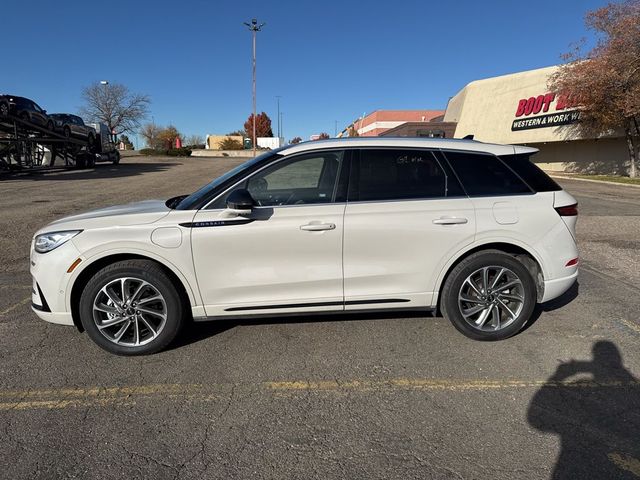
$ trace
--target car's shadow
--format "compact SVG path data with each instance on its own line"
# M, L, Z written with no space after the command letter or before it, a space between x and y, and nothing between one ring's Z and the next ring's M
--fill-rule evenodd
M576 299L579 293L579 282L577 281L563 294L557 298L542 304L536 304L531 319L518 334L523 332L530 328L539 320L543 312L550 312L564 307Z
M369 312L345 313L336 313L320 312L312 314L284 316L276 316L252 318L244 318L208 321L204 322L190 322L179 337L169 346L169 350L189 345L219 334L239 326L258 325L316 323L339 320L344 321L377 320L404 318L425 318L441 316L439 312L433 312L422 310L407 310L403 311ZM537 304L535 308L531 319L517 335L528 329L539 319L543 312L549 312L563 307L570 303L579 295L579 285L577 281L568 291L558 298L543 304Z
M403 318L427 318L435 316L432 312L423 310L408 310L404 311L370 312L345 313L337 312L338 313L321 312L310 314L299 315L277 316L216 320L201 322L189 322L181 334L166 350L179 348L212 337L239 326L260 325L317 323L332 321L346 321L379 320Z
M0 172L0 180L45 181L66 181L96 179L121 178L141 175L147 173L165 171L175 166L183 165L179 162L173 161L159 161L155 163L124 161L126 162L116 165L109 163L97 163L94 168L77 169L73 169L61 167L56 167L28 170L17 170Z

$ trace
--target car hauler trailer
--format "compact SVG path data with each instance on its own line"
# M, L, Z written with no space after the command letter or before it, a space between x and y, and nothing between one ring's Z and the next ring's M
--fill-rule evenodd
M68 137L22 118L9 114L0 117L0 169L10 170L39 169L61 166L82 168L94 166L96 161L109 161L115 164L119 163L120 155L111 139L109 129L103 124L90 124L97 131L95 140Z

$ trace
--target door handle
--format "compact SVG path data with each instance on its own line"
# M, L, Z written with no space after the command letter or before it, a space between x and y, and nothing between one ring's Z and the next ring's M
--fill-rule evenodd
M441 217L433 220L432 223L438 225L447 225L464 224L468 223L468 219L467 218L457 217Z
M313 223L313 222L308 224L300 226L300 229L306 231L315 231L334 230L337 226L333 223Z

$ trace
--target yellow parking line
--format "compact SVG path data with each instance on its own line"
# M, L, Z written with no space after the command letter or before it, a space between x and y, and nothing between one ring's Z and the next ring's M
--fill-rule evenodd
M227 398L235 391L242 389L243 384L158 384L154 385L72 388L33 389L23 390L0 390L0 411L36 409L56 409L86 407L100 407L114 405L134 405L140 400L161 397L181 401L206 402L221 398ZM553 388L640 388L640 381L626 382L615 381L603 382L586 381L574 382L547 382L543 380L465 380L396 378L384 380L375 380L355 379L343 381L336 380L263 382L256 385L246 384L247 391L258 389L281 396L298 394L302 391L323 392L362 392L391 390L452 391L532 388L548 387Z
M30 302L31 300L31 296L25 298L17 303L9 307L4 310L0 311L0 316L3 316L11 312L19 307L24 305Z
M640 460L627 455L621 454L616 452L608 453L608 458L621 469L628 471L637 477L640 477Z
M621 323L622 323L629 328L637 333L640 333L640 325L637 324L633 322L629 321L625 319L620 319Z

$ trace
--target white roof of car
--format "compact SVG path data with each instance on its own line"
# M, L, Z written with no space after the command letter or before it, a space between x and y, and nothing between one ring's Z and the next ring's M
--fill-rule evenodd
M495 155L530 154L537 152L537 148L515 145L507 145L486 143L473 140L457 139L427 138L393 137L352 137L350 138L340 138L305 142L284 147L278 152L287 155L294 153L330 148L361 147L397 147L420 148L430 148L454 150L465 150L469 151L491 153Z

